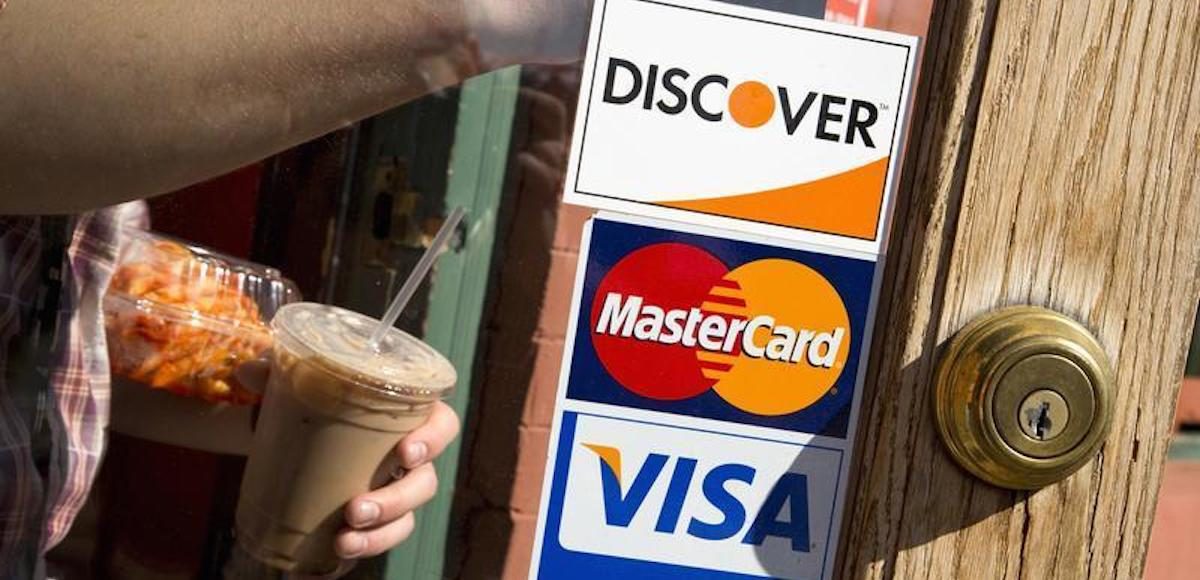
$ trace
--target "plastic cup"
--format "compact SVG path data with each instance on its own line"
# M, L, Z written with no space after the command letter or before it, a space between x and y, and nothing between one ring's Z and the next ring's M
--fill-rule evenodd
M337 532L346 526L344 507L351 498L389 483L401 463L394 447L402 438L425 422L437 401L446 396L456 380L455 370L444 357L416 337L391 328L375 352L366 346L379 321L345 309L312 303L297 303L282 307L271 322L275 335L271 371L241 490L236 519L239 545L253 557L273 567L292 572L318 575L333 571L340 563L333 546Z

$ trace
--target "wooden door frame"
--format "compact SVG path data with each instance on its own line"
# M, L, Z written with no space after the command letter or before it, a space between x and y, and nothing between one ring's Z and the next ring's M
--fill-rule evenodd
M890 246L872 360L865 392L837 576L851 578L1133 578L1141 575L1189 335L1196 310L1200 258L1200 96L1200 9L1192 0L1140 3L1123 0L1065 3L1048 0L946 0L935 2ZM1062 483L1031 493L999 490L970 477L944 452L931 414L930 390L938 352L953 332L987 310L1014 304L1038 304L1066 313L1094 331L1115 363L1118 390L1114 428L1098 458Z

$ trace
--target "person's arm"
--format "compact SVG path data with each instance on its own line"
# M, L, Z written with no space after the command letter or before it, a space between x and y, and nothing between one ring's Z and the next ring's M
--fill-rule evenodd
M0 214L75 212L170 191L273 154L461 79L442 74L430 79L427 71L457 71L459 77L479 71L466 45L471 36L462 0L166 0L151 2L124 0L10 0L0 14Z

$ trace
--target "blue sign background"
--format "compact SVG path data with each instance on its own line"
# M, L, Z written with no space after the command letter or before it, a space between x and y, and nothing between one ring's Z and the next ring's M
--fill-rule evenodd
M581 303L577 316L567 398L789 430L846 439L854 390L863 348L863 331L865 327L875 267L875 261L835 256L668 230L652 227L594 219ZM660 401L640 396L625 389L609 375L598 358L591 339L590 312L598 286L612 267L628 254L644 247L663 242L685 243L707 250L732 269L749 262L770 258L791 260L811 267L825 277L841 295L850 320L850 350L844 370L831 391L811 406L793 414L773 417L750 414L730 405L711 390L693 398L680 401Z

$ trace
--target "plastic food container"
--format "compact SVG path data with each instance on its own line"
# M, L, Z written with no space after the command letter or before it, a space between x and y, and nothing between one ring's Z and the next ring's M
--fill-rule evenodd
M165 236L139 230L128 230L110 287L103 303L111 367L114 378L210 403L254 404L260 396L239 384L233 372L241 363L259 356L271 348L270 319L279 307L300 299L296 286L273 269L233 258Z

